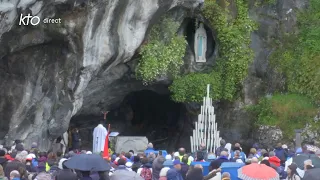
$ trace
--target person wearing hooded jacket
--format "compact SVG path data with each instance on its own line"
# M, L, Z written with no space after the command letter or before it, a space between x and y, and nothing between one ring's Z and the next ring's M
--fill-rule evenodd
M161 155L159 154L157 158L153 161L152 168L152 180L159 180L160 176L160 172L163 167L164 167L163 164L165 160L165 159L162 155L161 153Z

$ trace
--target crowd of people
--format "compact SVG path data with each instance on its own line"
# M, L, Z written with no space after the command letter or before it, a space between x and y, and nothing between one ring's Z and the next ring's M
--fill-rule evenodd
M128 152L115 153L105 159L110 164L111 169L107 171L101 172L79 171L74 169L69 169L65 164L71 158L77 154L92 154L92 152L83 150L81 151L75 150L64 154L61 152L40 152L37 147L37 143L32 143L31 149L25 149L23 143L18 142L12 147L1 147L0 152L0 180L99 180L176 180L230 180L232 176L227 172L221 172L221 163L228 162L242 163L247 165L255 163L264 164L274 169L279 175L279 179L296 180L308 180L308 171L315 168L311 159L320 158L320 151L313 153L308 151L305 146L295 151L289 150L287 146L279 144L272 150L267 151L256 146L252 147L248 154L242 151L241 145L237 143L232 146L231 144L221 140L221 146L216 149L215 153L207 152L205 144L202 144L199 150L192 154L186 152L185 148L181 148L176 152L165 154L161 151L156 151L150 142L145 152L137 153L131 150ZM304 161L304 168L300 169L291 159L295 156L305 156L310 158ZM208 174L204 175L204 167L200 164L192 165L192 162L210 162Z

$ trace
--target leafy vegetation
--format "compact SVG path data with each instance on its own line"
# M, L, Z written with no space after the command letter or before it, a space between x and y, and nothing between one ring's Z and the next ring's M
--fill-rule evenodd
M168 75L177 76L180 71L180 68L183 63L183 58L185 54L186 46L186 41L184 37L176 34L179 27L179 23L170 18L163 18L159 23L153 26L149 35L148 42L146 45L142 46L140 53L141 57L142 57L138 65L137 70L137 77L141 79L146 83L149 83L153 81L158 77L164 75Z
M203 14L210 23L211 27L215 29L217 33L217 37L219 45L219 58L217 59L217 63L211 73L194 73L185 75L174 80L173 83L169 89L173 94L173 99L178 102L200 102L205 94L206 86L207 84L211 84L211 94L213 99L220 99L233 100L241 83L247 75L249 63L253 60L253 53L250 47L251 37L250 39L251 32L256 29L256 24L248 17L248 7L244 0L236 0L237 12L236 17L231 17L231 14L228 9L229 5L227 1L223 0L224 7L218 5L215 0L206 0L204 5Z
M313 118L314 118L318 110L317 106L313 103L312 99L302 95L294 94L276 94L275 96L262 98L258 104L256 105L249 106L248 109L251 112L257 117L256 123L260 125L265 125L276 126L280 128L284 134L284 138L291 138L294 134L294 129L304 128L307 123L314 124Z
M272 5L276 4L277 0L256 0L255 3L256 8L257 7L265 5Z
M298 28L295 32L284 34L282 38L277 43L275 49L276 49L271 58L272 65L280 72L284 73L287 79L287 83L288 91L295 93L307 95L315 101L319 103L320 101L320 53L320 1L316 0L310 0L310 5L308 9L298 14Z
M298 28L289 33L283 33L273 46L275 50L271 57L271 65L277 70L285 75L286 79L286 84L289 94L277 94L270 98L262 98L259 103L248 108L257 118L256 124L272 125L280 127L284 134L284 138L292 138L294 134L294 129L304 128L307 124L311 125L311 130L319 131L319 122L315 122L313 119L316 115L319 109L317 105L320 101L320 31L320 1L316 0L310 0L310 5L308 9L298 12L297 25Z

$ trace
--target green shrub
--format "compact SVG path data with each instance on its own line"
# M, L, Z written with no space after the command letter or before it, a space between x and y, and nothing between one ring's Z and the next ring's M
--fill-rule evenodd
M217 4L215 0L206 0L204 5L203 14L210 23L211 27L216 30L217 34L219 58L217 59L217 63L211 73L198 73L188 74L174 80L173 83L169 89L173 94L173 99L178 102L200 102L205 94L207 84L211 84L211 94L214 99L219 99L232 100L235 98L242 81L246 78L248 71L248 67L254 57L253 52L250 47L251 39L251 33L256 29L256 25L249 17L247 4L242 0L235 0L237 7L237 16L233 19L228 9L228 4L226 0L223 0L226 7L222 7Z
M277 3L277 0L256 0L255 2L255 6L258 7L266 5L273 5Z
M180 68L183 64L183 58L185 54L186 46L187 43L184 37L176 34L179 27L179 23L170 18L163 18L159 23L153 26L149 35L147 44L142 46L140 53L141 59L137 67L137 77L147 83L154 81L158 77L169 75L175 77L180 73Z
M211 74L193 73L189 74L183 77L180 77L174 80L174 82L172 86L170 86L170 91L174 92L172 96L172 98L180 102L202 102L203 98L206 93L206 90L207 84L211 84L210 85L211 92L218 92L216 93L211 93L211 97L215 99L221 98L221 94L217 94L220 92L221 86L221 80L218 78L221 78L221 75L215 72L209 73Z
M287 79L287 86L289 91L293 93L297 93L306 95L310 97L315 101L320 102L320 29L320 1L316 0L310 0L310 7L306 10L298 13L298 30L294 32L283 34L282 39L277 43L275 48L276 50L271 57L271 62L274 67L285 75Z
M285 138L292 138L294 135L294 130L304 128L307 123L314 124L313 119L316 116L318 109L312 100L312 99L306 96L295 94L277 94L269 98L266 97L261 99L259 103L255 105L250 106L246 109L250 112L256 117L256 124L261 125L265 125L276 126L280 128L283 132Z

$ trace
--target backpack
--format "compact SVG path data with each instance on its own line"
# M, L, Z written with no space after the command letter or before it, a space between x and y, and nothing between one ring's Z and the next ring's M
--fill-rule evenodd
M144 180L152 180L152 173L150 169L145 167L144 167L141 172L140 175L143 179L144 177Z

